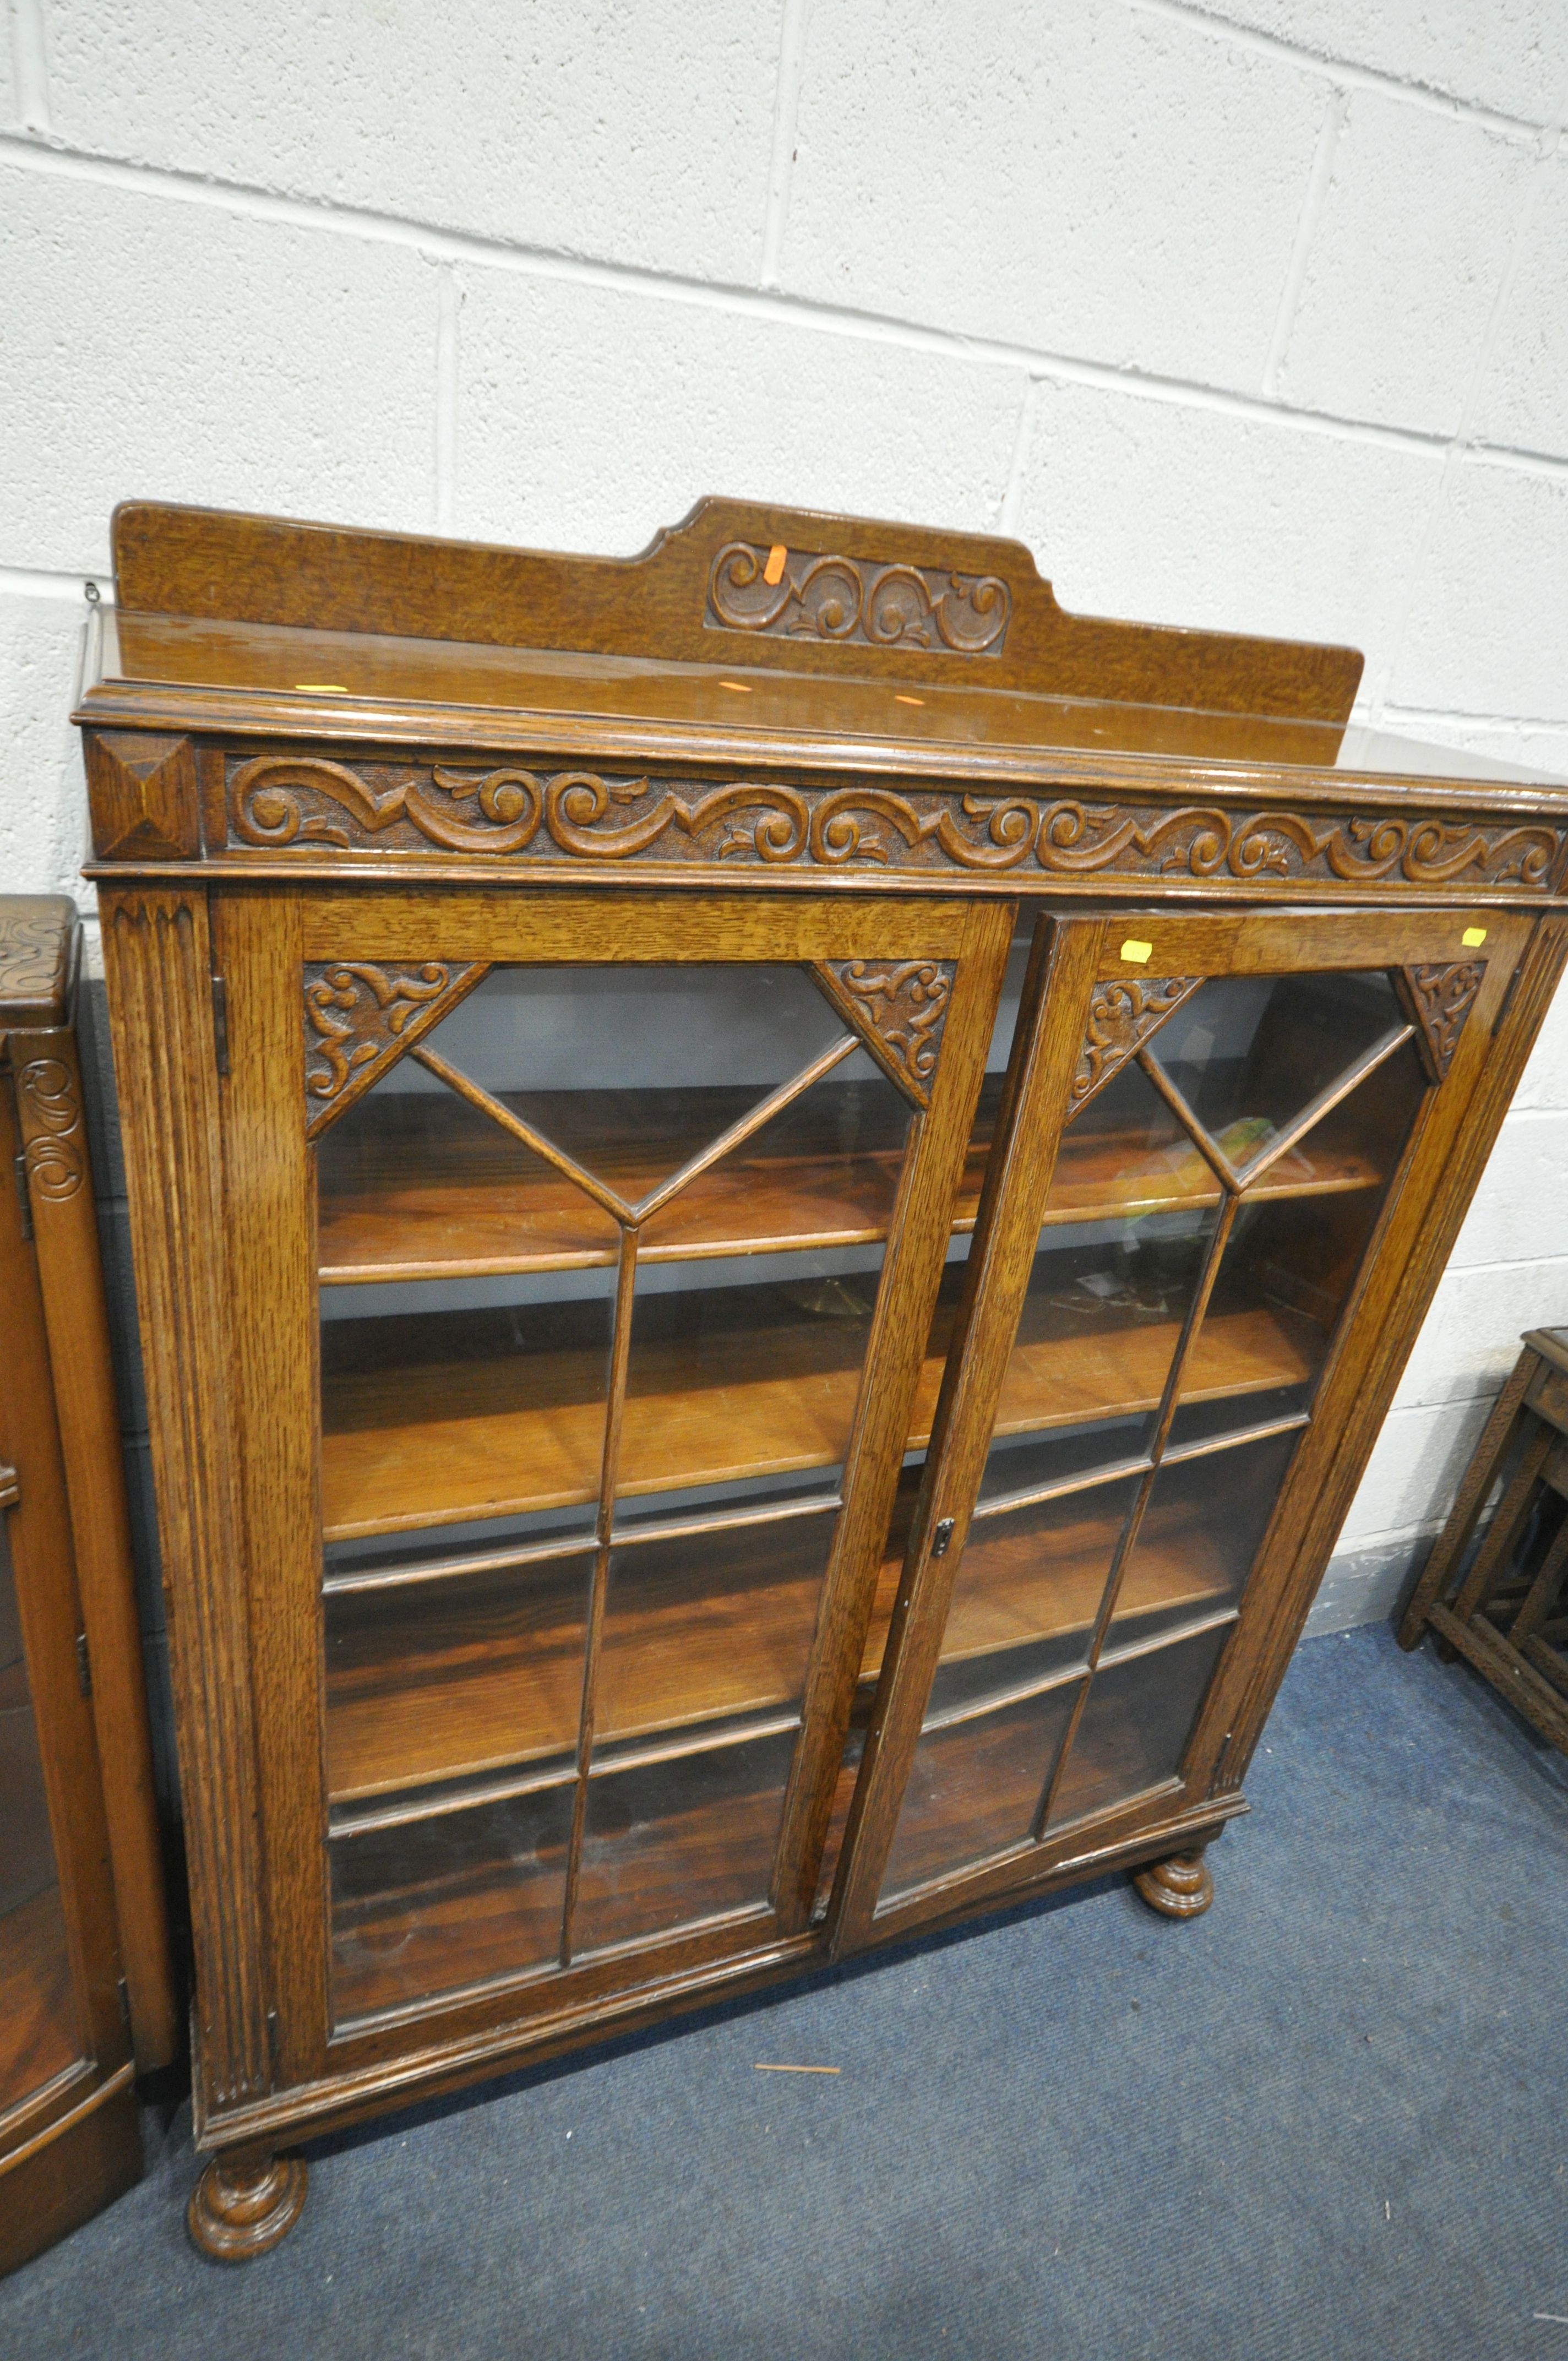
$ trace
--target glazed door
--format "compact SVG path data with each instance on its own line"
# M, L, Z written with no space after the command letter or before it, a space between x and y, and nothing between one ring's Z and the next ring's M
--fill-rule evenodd
M1041 924L1009 1073L1012 1114L992 1161L949 1367L836 1896L840 1944L851 1944L1094 1855L1204 1803L1218 1768L1217 1675L1245 1670L1238 1636L1285 1557L1349 1414L1346 1330L1398 1207L1415 1208L1442 1164L1437 1102L1469 1093L1528 928L1510 917L1321 916L1191 918L1141 915Z
M228 1126L238 1302L261 1289L277 1309L240 1339L261 1726L280 2046L289 2080L381 2055L409 2041L582 2007L786 1940L804 1926L903 1449L923 1417L916 1387L1007 949L1010 913L936 902L367 894L319 899L236 898L219 926L234 1049Z

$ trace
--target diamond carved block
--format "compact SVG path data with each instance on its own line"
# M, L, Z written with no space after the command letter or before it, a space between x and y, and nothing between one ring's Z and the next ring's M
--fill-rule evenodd
M85 748L94 850L100 859L192 858L200 850L198 788L193 750L190 739L142 732L87 732Z

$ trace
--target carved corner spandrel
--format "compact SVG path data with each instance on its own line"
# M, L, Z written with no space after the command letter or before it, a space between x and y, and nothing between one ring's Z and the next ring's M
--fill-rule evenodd
M1487 965L1485 960L1445 964L1415 964L1401 970L1408 1002L1418 1027L1431 1078L1441 1082L1446 1076L1470 1014L1479 995Z
M1097 983L1092 994L1083 1040L1069 1093L1069 1119L1087 1104L1204 981L1201 976L1113 980Z
M488 973L488 962L424 962L398 964L353 960L307 964L303 970L306 1133L313 1140L362 1095L419 1039L433 1028Z
M813 972L820 988L864 1040L868 1049L900 1090L920 1108L926 1107L938 1064L957 962L934 960L886 961L851 960L814 962Z

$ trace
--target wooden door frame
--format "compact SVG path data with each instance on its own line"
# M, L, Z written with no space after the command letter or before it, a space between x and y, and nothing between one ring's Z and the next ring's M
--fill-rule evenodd
M249 1728L226 1733L221 1755L263 1840L253 1899L269 1934L264 1963L252 1967L272 2056L265 2088L241 2089L198 2070L198 2139L230 2145L258 2121L320 2108L329 2089L411 2084L456 2052L488 2054L488 2070L650 2002L631 1994L626 1958L455 1994L336 2032L331 2025L320 1519L318 1326L313 1164L305 1137L303 967L322 961L660 964L931 957L958 962L928 1108L916 1111L845 1468L842 1510L809 1661L805 1715L775 1868L775 1910L746 1930L694 1928L639 1952L637 1971L671 2001L768 1958L821 1948L806 1923L918 1372L1012 937L1012 906L964 898L777 895L453 887L434 895L422 880L323 892L273 885L214 889L208 954L225 988L229 1070L222 1082L225 1311L235 1464L243 1473L224 1588L243 1612L244 1656L226 1675L252 1704ZM214 1682L198 1674L181 1689L181 1747L192 1722L221 1709ZM223 1915L205 1891L192 1897L198 1916ZM168 1561L177 1588L187 1572L177 1544Z
M1118 1853L1168 1827L1206 1831L1243 1806L1239 1785L1337 1529L1305 1507L1330 1498L1347 1508L1552 989L1537 950L1540 928L1568 925L1485 911L1197 912L1129 906L1102 917L1056 920L1048 951L1038 947L1009 1073L1009 1130L1032 1128L1036 1159L999 1130L976 1226L970 1270L898 1595L900 1598L828 1918L834 1957L1054 1881L1077 1857ZM1443 1082L1427 1090L1330 1346L1304 1429L1186 1751L1179 1780L930 1883L907 1901L878 1911L879 1892L916 1747L1048 1185L1068 1117L1068 1095L1096 987L1160 978L1386 968L1475 956L1464 933L1484 928L1489 946L1485 975ZM951 1518L951 1543L940 1560L928 1554L934 1528ZM1492 1082L1486 1114L1471 1121L1484 1079ZM1495 1050L1491 1036L1507 1008L1510 1023Z

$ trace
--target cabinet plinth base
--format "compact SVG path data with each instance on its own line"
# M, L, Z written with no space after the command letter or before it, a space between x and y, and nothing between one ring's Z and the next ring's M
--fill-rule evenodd
M296 2158L265 2158L258 2160L217 2157L208 2162L191 2198L186 2217L191 2236L200 2250L219 2260L240 2263L268 2251L280 2242L298 2218L306 2197L307 2166Z
M1193 1917L1207 1910L1213 1900L1213 1879L1201 1851L1179 1854L1148 1865L1135 1873L1134 1883L1145 1903L1162 1915L1179 1919Z

